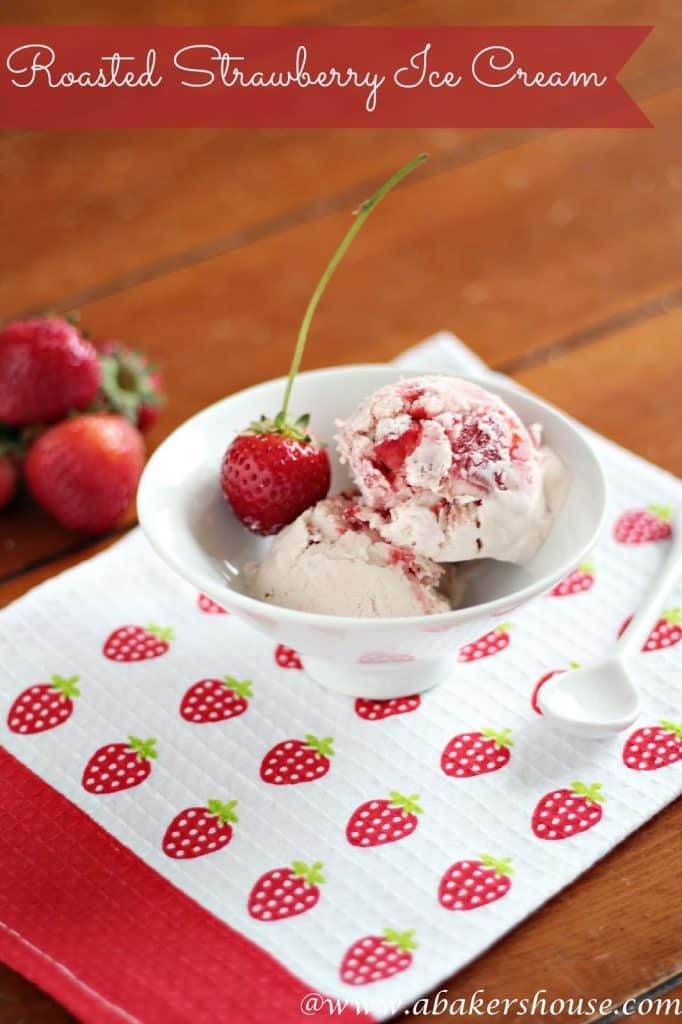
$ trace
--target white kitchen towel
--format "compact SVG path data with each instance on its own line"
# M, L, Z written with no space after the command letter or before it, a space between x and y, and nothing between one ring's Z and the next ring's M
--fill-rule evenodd
M680 793L682 730L676 732L682 689L682 588L667 604L634 670L643 696L642 719L625 735L602 741L570 739L550 730L531 704L535 687L546 674L600 657L612 642L666 553L665 507L682 504L682 485L674 477L592 434L610 485L607 523L592 558L555 591L522 608L472 650L450 682L417 698L376 705L326 692L309 679L293 652L279 650L235 616L220 614L161 563L138 530L111 549L35 589L0 613L1 699L4 743L10 752L182 891L276 958L312 988L361 1006L377 1019L386 1018L453 974L570 882ZM261 778L261 765L279 743L311 736L333 739L333 757L301 746L321 775L306 785L274 786ZM483 363L452 336L442 334L405 354L405 368L486 373ZM214 806L194 833L184 809L205 805L208 798L235 805L238 821L223 829ZM55 677L79 677L80 696L45 704L44 691L23 692ZM156 739L156 759L105 749L132 736ZM140 784L104 797L117 772L140 772ZM226 695L228 719L210 719L213 689ZM173 639L143 633L149 622L173 628ZM323 865L306 881L294 862ZM44 702L49 729L31 731ZM206 856L176 856L182 843L188 853L212 843ZM228 676L251 687L207 684ZM156 656L130 661L137 646Z

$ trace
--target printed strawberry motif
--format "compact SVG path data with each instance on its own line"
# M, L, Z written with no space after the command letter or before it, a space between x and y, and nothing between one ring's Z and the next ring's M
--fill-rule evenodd
M180 715L184 719L195 724L204 724L226 720L243 714L248 709L248 698L252 697L251 680L239 681L228 675L224 679L208 678L200 680L192 685L185 694L180 705Z
M663 612L660 618L653 628L641 649L645 653L660 650L674 646L682 640L682 608L677 607ZM632 619L632 614L620 626L617 636L620 637L628 627Z
M162 846L163 852L169 857L176 859L191 859L218 851L229 843L233 834L232 824L237 822L238 818L234 811L237 801L233 800L223 803L215 799L209 799L204 807L190 807L183 810L171 821L163 837Z
M197 603L199 610L207 614L215 614L224 615L228 613L224 607L203 593L199 593L197 596Z
M479 908L496 901L506 895L510 888L512 871L509 858L498 860L482 853L480 859L457 861L448 868L441 879L438 892L438 900L445 909L467 911Z
M334 755L331 736L320 739L307 733L304 740L292 739L281 742L271 749L263 759L260 770L261 780L276 785L290 785L310 782L322 777L329 771L330 765L329 757Z
M615 539L620 543L632 545L668 539L672 534L671 520L673 511L670 507L655 505L650 505L643 509L630 510L623 513L615 523L613 531Z
M446 775L458 778L469 778L499 770L507 764L511 755L510 748L513 744L508 728L499 733L491 729L484 729L476 732L458 734L451 739L445 747L441 756L441 768Z
M647 726L639 728L628 737L624 746L622 755L624 764L630 769L638 771L654 771L682 760L682 723L675 723L662 719L656 726Z
M357 715L363 719L372 721L381 720L392 716L407 713L415 710L421 705L420 695L411 695L406 697L376 700L364 698L356 699L354 707Z
M596 825L602 818L602 809L600 805L605 799L601 792L601 784L597 783L587 786L580 782L572 782L571 787L552 791L542 797L534 810L531 821L532 830L539 839L548 840L562 840L589 829Z
M505 649L510 643L509 631L513 628L511 623L503 623L476 640L461 647L457 661L464 663L475 661L495 655Z
M569 596L590 590L595 581L593 564L588 563L582 563L568 575L565 579L561 581L549 592L549 596L558 597Z
M316 905L320 897L319 885L324 883L325 879L321 872L323 862L315 862L310 866L300 861L293 861L291 867L276 868L263 874L254 885L249 896L248 907L249 914L257 920L266 922L284 919L304 913Z
M399 932L387 927L381 935L369 935L358 940L347 950L340 967L340 978L347 984L357 986L371 983L389 978L407 969L413 962L412 950L416 949L417 945L413 940L414 930Z
M275 654L275 660L278 666L287 669L304 669L300 657L297 652L293 649L284 645L280 644L276 647Z
M50 683L35 684L25 689L15 700L8 713L7 724L11 731L20 734L33 734L53 729L67 720L73 712L74 708L72 698L81 695L77 685L80 677L76 676L65 678L58 675L52 675Z
M550 679L559 674L563 674L568 669L557 669L545 673L538 681L533 690L531 697L531 705L534 711L539 714L543 713L539 705L538 699L538 695L541 689ZM579 663L573 661L569 663L569 669L576 669L580 667Z
M346 829L346 837L353 846L368 847L381 845L397 841L413 833L419 822L417 815L424 812L417 802L419 798L416 793L406 797L396 791L390 791L388 799L370 800L358 806L349 819Z
M170 643L173 639L173 628L163 628L152 624L145 628L134 625L126 625L115 630L107 639L103 647L103 653L106 658L114 661L128 663L143 661L162 656L169 650Z
M128 743L118 743L108 744L100 748L92 755L85 768L82 779L82 786L88 791L101 795L118 792L141 784L149 775L151 771L150 759L158 757L155 747L156 739L143 740L133 736L128 736Z

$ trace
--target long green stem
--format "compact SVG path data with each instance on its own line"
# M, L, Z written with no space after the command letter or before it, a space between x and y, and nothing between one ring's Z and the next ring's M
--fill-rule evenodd
M280 414L282 421L285 420L294 380L299 370L311 322L322 295L333 274L352 242L371 212L390 191L429 157L423 152L393 174L372 196L361 204L355 220L337 249L321 277L313 293L302 320L292 361L289 371L283 402L282 410Z

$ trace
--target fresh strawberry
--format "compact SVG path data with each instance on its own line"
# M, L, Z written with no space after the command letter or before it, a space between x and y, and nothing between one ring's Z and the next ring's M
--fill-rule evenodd
M223 492L237 518L251 531L263 535L276 534L308 508L327 496L332 470L327 452L308 431L309 415L300 416L294 421L288 418L289 406L293 385L300 366L312 318L322 295L337 266L357 233L372 211L390 190L427 158L422 154L394 174L359 208L352 224L326 268L310 299L301 323L283 395L281 410L272 418L263 415L235 437L226 449L221 468L221 484Z
M168 856L175 859L192 859L220 850L229 843L233 834L232 824L237 822L238 818L234 811L237 801L233 799L226 804L214 799L209 799L205 806L189 807L180 812L169 824L162 841L163 852Z
M155 746L156 739L143 740L133 736L128 736L128 743L112 743L99 748L92 756L85 767L82 779L82 785L86 790L99 795L105 795L131 788L140 784L148 777L151 771L151 760L158 756Z
M539 714L543 713L539 705L538 699L538 695L542 687L551 679L557 675L564 673L568 669L557 669L545 673L539 680L532 691L531 700L531 705L534 711ZM575 669L580 667L579 663L573 661L569 663L569 669Z
M368 801L360 805L352 814L347 824L346 835L348 842L355 846L366 847L381 845L397 841L413 833L419 822L417 815L422 813L422 809L417 802L419 798L415 793L406 797L395 791L391 791L388 799L377 799Z
M251 916L260 921L266 922L286 919L304 913L316 905L320 897L319 885L324 883L325 879L321 872L323 862L316 862L310 865L300 861L293 861L291 867L276 868L263 874L254 885L249 896L248 911Z
M593 586L595 580L594 573L594 566L590 563L582 563L563 580L556 584L554 588L549 592L549 596L558 597L569 596L587 591Z
M183 697L179 712L184 720L197 724L203 724L222 721L239 716L247 710L248 698L252 697L251 680L239 681L230 676L225 676L223 680L212 678L202 679L191 686Z
M616 540L621 543L631 545L664 540L669 538L672 534L671 520L672 516L672 511L668 506L650 505L645 508L626 511L619 517L614 526L613 532Z
M499 770L507 764L511 757L510 747L514 744L510 738L510 730L506 729L499 733L491 729L484 729L477 732L459 734L453 737L445 747L441 756L441 769L447 776L459 778L469 778Z
M148 431L155 423L165 402L164 379L143 353L131 349L120 342L109 339L96 340L101 370L101 385L99 404L103 409L123 415L144 432Z
M550 791L541 798L532 815L531 824L533 832L541 840L562 840L589 829L596 825L602 818L602 809L600 805L605 799L601 792L601 784L596 783L588 787L580 782L572 782L571 787Z
M664 611L640 650L645 653L660 650L674 646L682 640L682 608L677 607ZM622 635L628 627L632 619L631 614L621 625L618 631L618 638Z
M135 625L127 625L119 627L111 633L105 642L103 648L103 655L110 660L127 663L143 661L159 657L167 652L173 639L173 629L151 624L145 628Z
M76 327L61 317L53 316L10 322L0 332L0 420L12 425L26 425L36 422L57 420L71 410L84 408L95 398L100 382L100 370L95 349L81 334Z
M347 984L357 986L371 983L389 978L409 967L413 960L412 951L418 947L413 940L414 931L399 932L388 928L379 935L368 935L354 942L344 956L340 968L340 978Z
M381 720L389 717L414 711L421 705L420 695L411 695L406 697L386 699L376 699L358 698L355 702L355 713L363 719L372 721Z
M327 452L307 434L303 420L280 431L273 421L264 420L251 425L250 431L238 435L228 448L222 464L221 479L223 491L237 517L253 532L263 535L276 534L309 507L325 497L329 491L331 469Z
M50 428L35 441L26 458L25 473L29 488L38 502L65 527L90 533L99 533L110 529L128 507L134 496L144 463L144 445L140 434L129 422L120 416L105 414L88 414L64 421Z
M8 714L7 723L11 731L21 734L32 734L46 731L62 724L72 715L74 708L72 698L81 695L77 685L80 677L76 676L65 678L58 675L52 675L50 683L43 683L30 686L17 697L12 705Z
M271 749L263 759L260 770L260 776L263 781L276 785L292 785L313 781L327 774L330 767L329 757L334 755L331 736L320 739L307 733L304 740L292 739L281 742Z
M511 623L503 623L476 640L463 646L459 651L458 661L465 663L476 661L486 657L492 656L504 650L510 644L510 636L509 631L513 628Z
M280 644L276 647L275 654L275 661L279 667L287 669L304 669L300 657L297 652L293 649L284 645Z
M457 861L448 868L441 879L438 892L438 900L445 909L467 911L479 908L496 901L506 895L511 887L511 877L512 871L509 858L498 860L482 853L480 859Z
M632 770L641 771L654 771L682 760L682 723L676 723L666 720L661 720L658 725L641 727L631 734L624 745L622 757L625 765Z
M197 597L197 603L199 610L207 614L220 614L218 615L228 614L225 608L203 593L199 593Z

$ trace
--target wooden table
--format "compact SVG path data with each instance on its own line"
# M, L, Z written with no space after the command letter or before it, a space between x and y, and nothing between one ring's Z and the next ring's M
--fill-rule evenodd
M679 272L682 243L682 63L682 6L668 0L577 0L561 9L552 0L404 0L392 4L362 0L270 0L254 4L201 0L188 7L177 0L135 2L99 3L96 15L80 0L61 0L58 20L78 22L307 23L646 23L657 27L621 76L655 125L654 131L225 132L205 130L137 132L11 132L0 136L0 180L5 201L0 298L3 319L39 310L79 308L89 330L138 344L163 364L172 400L150 440L152 446L190 414L235 389L285 372L300 315L322 267L349 222L349 213L379 180L421 149L431 151L431 161L373 219L344 262L318 313L306 358L307 367L391 358L440 327L454 330L492 364L594 428L673 472L682 472L682 287ZM545 988L553 998L599 997L622 1001L642 992L682 997L678 858L682 808L670 807L451 982L452 996L484 989L490 997L524 996ZM62 530L22 497L0 516L0 605L112 542L135 523L132 515L100 541ZM0 971L0 1023L54 1024L73 1018L12 971ZM58 13L44 0L25 0L0 14L0 22L47 22ZM567 1023L569 1015L537 1018Z

